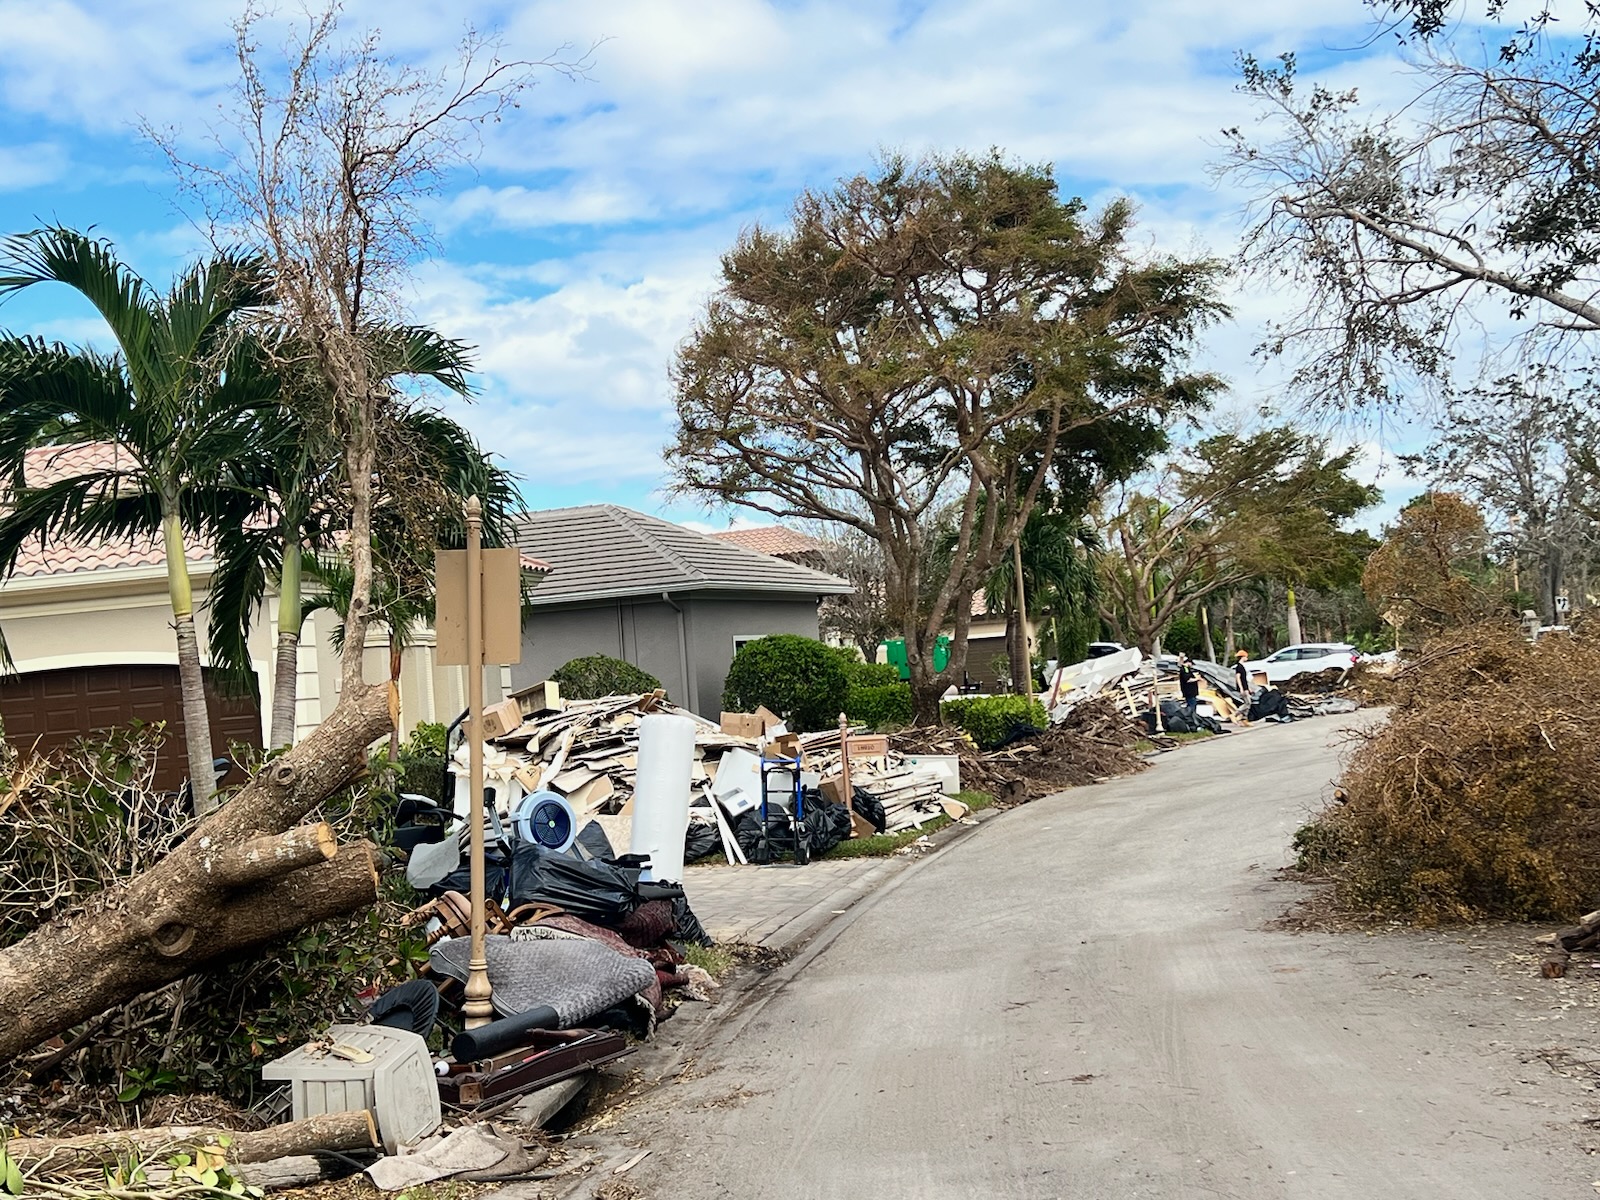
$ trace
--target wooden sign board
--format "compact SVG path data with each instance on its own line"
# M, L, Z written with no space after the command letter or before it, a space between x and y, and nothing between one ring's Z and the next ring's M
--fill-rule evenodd
M520 552L514 548L481 550L484 664L501 665L520 663L522 650L520 568ZM440 550L436 552L436 663L442 666L469 665L466 641L467 552L463 550Z

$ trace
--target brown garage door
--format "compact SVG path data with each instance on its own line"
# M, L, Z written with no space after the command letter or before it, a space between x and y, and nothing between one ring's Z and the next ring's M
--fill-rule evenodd
M90 731L116 726L137 718L147 722L166 721L169 735L157 770L156 785L165 790L177 790L187 773L179 674L176 666L98 666L26 673L0 681L0 714L8 741L20 748L37 743L42 751L55 749ZM259 707L251 700L219 697L207 679L207 688L214 753L225 756L231 743L243 743L259 748L262 741Z

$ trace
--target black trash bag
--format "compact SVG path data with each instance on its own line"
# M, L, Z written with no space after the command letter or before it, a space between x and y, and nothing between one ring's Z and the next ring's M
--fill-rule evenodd
M1162 733L1191 733L1196 731L1195 723L1191 721L1184 706L1169 700L1162 700L1160 709ZM1156 717L1153 709L1147 708L1137 716L1148 732L1156 733Z
M497 902L503 900L508 893L513 865L498 840L485 838L485 894L487 899ZM425 893L429 898L437 898L452 891L470 895L471 883L470 858L464 846L459 866L427 889Z
M804 821L812 857L821 856L849 837L853 828L849 812L841 805L823 802L814 807L808 807Z
M716 944L693 912L685 895L680 893L673 901L673 908L676 925L675 936L677 941L709 947Z
M596 820L591 820L577 833L571 852L577 857L584 859L595 859L609 861L616 859L615 852L603 827Z
M715 824L699 822L690 822L686 831L684 861L691 863L723 849L718 828Z
M512 908L529 903L553 905L594 924L611 928L643 903L639 894L639 870L600 860L583 861L564 854L554 853L532 842L517 845L513 853L510 876L510 894Z
M1194 720L1198 730L1204 730L1214 734L1219 734L1223 732L1221 723L1216 717L1197 713Z
M1254 696L1247 718L1252 721L1273 718L1286 721L1291 719L1286 698L1277 688L1264 688Z
M409 1030L423 1037L428 1036L437 1020L440 1003L439 990L427 979L413 979L388 990L377 997L369 1009L371 1024Z
M741 850L750 864L763 865L770 863L777 854L794 850L794 839L791 822L787 813L771 807L765 827L761 820L760 808L756 808L743 813L734 823L733 831Z
M870 823L878 834L882 834L886 831L887 819L885 809L881 801L857 785L853 788L852 805L853 811Z

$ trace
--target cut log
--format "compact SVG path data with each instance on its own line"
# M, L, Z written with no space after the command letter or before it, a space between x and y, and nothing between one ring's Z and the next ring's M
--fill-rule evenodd
M234 1134L228 1157L233 1161L249 1163L319 1151L345 1151L370 1149L380 1145L375 1121L370 1110L320 1115L259 1130Z
M292 870L332 859L338 851L337 839L331 827L326 822L295 827L281 834L260 836L234 846L211 847L201 860L201 867L222 883L231 887L245 886L280 876Z
M374 1148L379 1145L375 1123L369 1110L321 1115L256 1131L237 1132L211 1127L161 1127L57 1138L13 1139L6 1144L6 1153L26 1170L41 1163L68 1166L114 1164L131 1150L142 1155L169 1154L208 1146L221 1147L229 1162L255 1163L324 1151L341 1152Z
M0 1061L12 1060L51 1037L136 996L182 977L213 958L273 942L301 927L371 905L377 893L374 848L365 844L346 847L325 861L318 825L293 828L321 801L355 779L365 768L365 748L389 729L387 690L382 686L347 691L332 714L303 741L272 762L160 862L120 886L91 897L80 908L50 922L0 952ZM268 861L280 871L267 873Z
M323 1160L313 1155L292 1155L259 1163L237 1164L231 1173L248 1186L260 1188L267 1191L300 1188L321 1182L328 1173Z

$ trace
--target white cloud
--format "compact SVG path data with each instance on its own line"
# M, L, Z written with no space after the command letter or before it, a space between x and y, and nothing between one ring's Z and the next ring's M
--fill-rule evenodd
M1141 235L1160 248L1231 253L1241 225L1239 193L1212 185L1206 171L1220 127L1248 121L1251 106L1232 89L1231 54L1241 48L1264 56L1299 48L1333 61L1328 76L1381 98L1401 87L1388 44L1341 58L1330 51L1360 44L1372 16L1363 0L1302 0L1285 5L1199 0L1143 0L1120 6L1064 5L1057 0L938 0L916 7L893 0L624 0L383 4L351 0L345 25L381 24L389 48L409 60L442 63L466 21L491 29L503 17L508 52L539 59L568 43L579 53L603 37L586 82L544 76L505 123L486 131L482 174L447 190L433 202L447 256L422 270L413 299L416 316L479 346L483 395L464 415L485 440L531 480L570 484L632 482L644 496L663 479L660 449L670 434L670 359L716 281L717 258L744 224L781 219L796 190L866 168L877 151L1002 147L1022 159L1052 161L1069 189L1098 198L1131 189L1141 200ZM104 138L127 133L136 114L199 134L232 72L227 21L237 7L198 0L0 0L0 95L11 112ZM1263 320L1285 302L1243 281L1233 287L1237 319L1209 335L1201 362L1235 381L1226 415L1281 405L1282 367L1250 359ZM141 255L183 258L199 246L191 230L127 230ZM0 190L12 163L23 180L32 149L0 145Z

